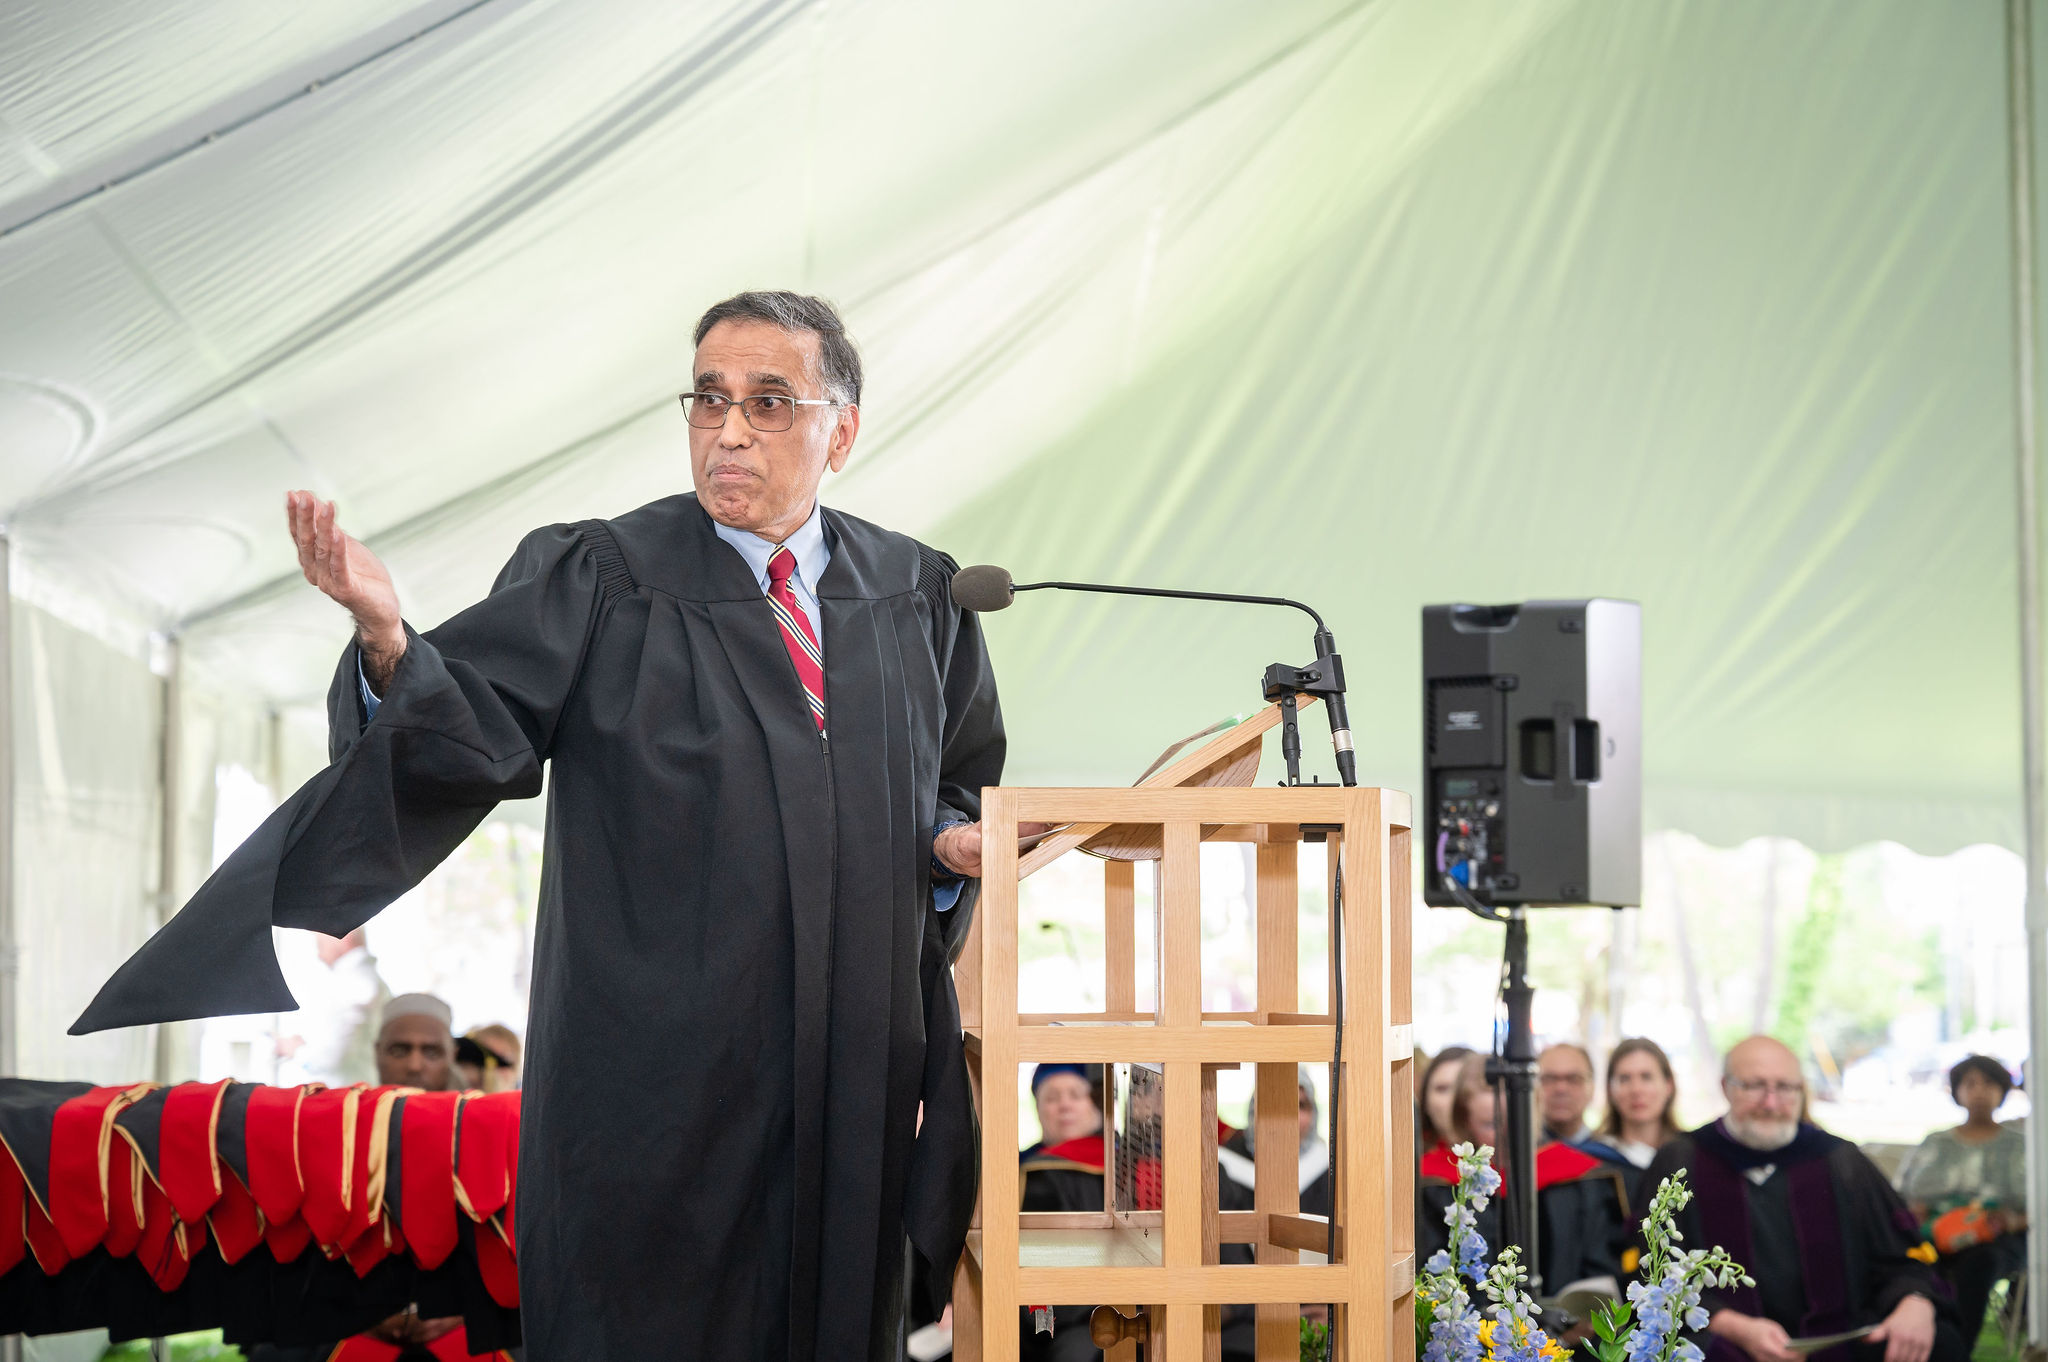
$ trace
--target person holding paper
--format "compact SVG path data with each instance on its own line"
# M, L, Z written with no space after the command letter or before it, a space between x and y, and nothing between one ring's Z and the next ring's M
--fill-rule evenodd
M1955 1320L1949 1294L1914 1251L1919 1239L1913 1217L1879 1170L1856 1146L1802 1120L1806 1090L1797 1057L1771 1037L1754 1036L1737 1044L1726 1056L1722 1086L1730 1110L1721 1119L1671 1140L1652 1161L1643 1184L1653 1190L1669 1175L1683 1170L1694 1195L1676 1220L1686 1247L1720 1246L1746 1268L1757 1284L1707 1290L1701 1302L1710 1315L1703 1346L1708 1362L1790 1362L1807 1354L1834 1362L1966 1362L1970 1349ZM1854 1340L1816 1350L1811 1341L1866 1330Z

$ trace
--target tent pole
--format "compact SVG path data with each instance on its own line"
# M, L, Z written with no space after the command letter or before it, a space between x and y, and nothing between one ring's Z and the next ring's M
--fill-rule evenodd
M13 673L11 567L11 541L4 529L0 529L0 1075L14 1076L18 1070L18 958L15 917L14 870L15 829L14 824L15 775L12 679Z
M6 532L0 529L0 1075L12 1076L17 1073L18 970L14 914L14 741L12 697L13 654L12 641L11 542ZM23 1351L22 1336L15 1334L0 1338L0 1362L20 1362Z
M164 639L160 734L160 811L158 889L158 928L167 923L178 907L178 854L181 829L180 795L182 786L180 767L181 727L181 642L174 633ZM161 1023L155 1027L155 1080L164 1083L174 1082L176 1023Z
M2018 503L2018 541L2026 881L2025 911L2029 978L2029 1053L2032 1059L2048 1059L2048 877L2043 855L2048 855L2048 806L2044 806L2042 658L2037 467L2031 57L2029 0L2006 0L2010 197L2016 414L2015 445ZM2028 1227L2027 1297L2030 1352L2038 1352L2048 1341L2048 1224L2037 1214ZM2027 1180L2030 1208L2048 1206L2048 1111L2027 1121ZM2030 1062L2031 1078L2043 1071Z

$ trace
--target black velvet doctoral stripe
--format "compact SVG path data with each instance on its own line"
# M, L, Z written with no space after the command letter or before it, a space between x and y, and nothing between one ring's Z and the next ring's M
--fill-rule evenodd
M222 1097L217 1122L216 1151L246 1188L250 1180L246 1142L246 1118L250 1097L257 1085L237 1082L229 1084Z
M33 1196L46 1212L49 1205L52 1124L57 1108L69 1099L91 1092L91 1084L17 1078L0 1078L0 1138L19 1166Z
M385 1215L389 1216L402 1234L404 1229L402 1214L403 1115L407 1097L401 1096L394 1099L388 1122L385 1156L385 1176L382 1202Z
M169 1088L159 1087L116 1114L114 1123L131 1137L151 1176L161 1182L160 1151L161 1147L160 1130L162 1116Z

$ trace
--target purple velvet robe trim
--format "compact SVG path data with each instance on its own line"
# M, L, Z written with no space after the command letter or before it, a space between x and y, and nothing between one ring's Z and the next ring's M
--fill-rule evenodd
M1828 1159L1817 1157L1783 1171L1790 1180L1789 1193L1809 1309L1796 1334L1809 1337L1838 1332L1850 1326L1840 1219ZM1754 1259L1745 1177L1702 1144L1697 1147L1692 1172L1705 1246L1720 1246L1745 1267ZM1737 1286L1725 1293L1732 1298L1732 1308L1759 1317L1764 1313L1757 1288ZM1746 1353L1723 1339L1711 1338L1706 1349L1707 1362L1750 1362ZM1816 1362L1848 1362L1851 1355L1845 1344L1814 1355Z

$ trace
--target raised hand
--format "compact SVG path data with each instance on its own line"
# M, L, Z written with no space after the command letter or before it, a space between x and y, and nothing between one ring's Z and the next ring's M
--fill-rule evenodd
M399 600L386 568L368 548L342 530L336 522L334 506L305 491L291 491L284 498L288 522L305 579L348 611L355 622L358 641L362 649L365 673L373 691L382 695L406 647Z

